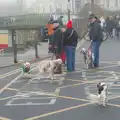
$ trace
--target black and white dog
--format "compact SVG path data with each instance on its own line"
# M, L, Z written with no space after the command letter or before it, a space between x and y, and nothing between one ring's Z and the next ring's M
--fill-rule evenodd
M86 69L87 68L88 69L90 67L92 67L92 58L90 57L93 57L91 51L92 50L87 50L84 48L82 48L80 52L81 55L82 53L84 61Z
M105 108L107 101L107 91L108 87L106 83L102 82L99 82L97 85L97 90L98 94L97 95L93 94L90 93L89 90L86 91L87 95L87 97L90 101L91 103L96 104L102 104Z

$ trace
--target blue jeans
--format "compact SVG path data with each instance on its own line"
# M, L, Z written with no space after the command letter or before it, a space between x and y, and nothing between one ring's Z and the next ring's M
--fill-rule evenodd
M66 55L67 65L67 70L70 71L74 71L75 69L75 52L76 48L77 47L67 46L65 48Z
M92 52L94 56L94 61L93 62L94 66L99 66L99 50L101 42L96 40L93 40L92 43Z

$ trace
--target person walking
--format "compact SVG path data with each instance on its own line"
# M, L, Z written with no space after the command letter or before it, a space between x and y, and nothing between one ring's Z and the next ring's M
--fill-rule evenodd
M64 42L65 50L67 61L66 60L67 64L67 68L68 72L71 72L75 70L75 54L76 48L78 41L78 35L77 33L73 28L72 22L73 21L69 20L66 26L67 29L66 30L64 36Z
M101 43L103 39L102 30L100 24L97 19L97 17L93 14L92 13L89 17L90 23L91 21L90 32L89 32L92 48L92 52L94 56L93 64L95 68L98 67L99 67L99 50Z

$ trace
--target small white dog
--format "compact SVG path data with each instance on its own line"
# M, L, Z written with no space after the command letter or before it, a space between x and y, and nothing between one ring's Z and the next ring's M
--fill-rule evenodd
M39 65L38 64L39 71L40 73L44 73L48 72L49 74L48 79L49 77L52 81L50 82L53 82L54 78L54 71L57 66L62 65L62 60L61 59L57 59L55 60L47 60L41 61ZM45 79L45 76L44 77Z
M87 97L90 101L91 103L96 104L101 104L101 102L104 107L106 106L107 98L107 88L108 88L106 84L107 83L100 82L97 84L97 88L98 94L99 95L91 94L88 89L86 91Z
M19 63L21 63L22 72L21 73L22 77L25 76L23 77L27 76L25 77L31 77L30 72L31 68L31 64L29 62L25 62L22 60L20 60Z

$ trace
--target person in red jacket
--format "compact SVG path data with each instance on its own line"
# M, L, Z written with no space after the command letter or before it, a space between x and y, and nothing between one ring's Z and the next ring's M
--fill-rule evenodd
M69 20L66 26L67 27L66 31L64 35L65 35L64 38L64 43L66 55L67 61L67 69L70 73L71 72L75 70L75 54L76 48L78 41L78 36L77 32L73 29L72 22L73 21Z

